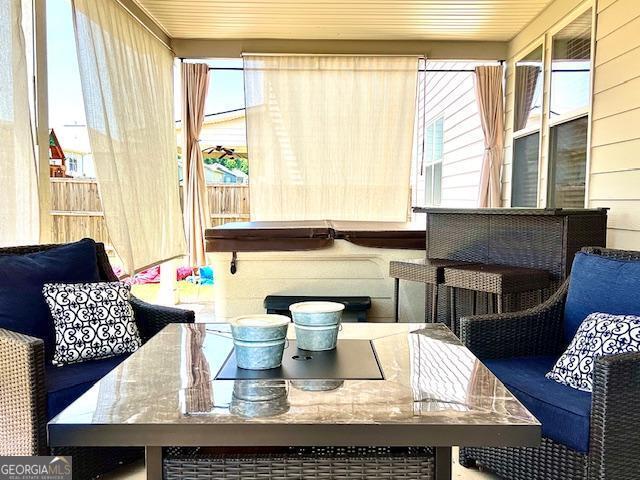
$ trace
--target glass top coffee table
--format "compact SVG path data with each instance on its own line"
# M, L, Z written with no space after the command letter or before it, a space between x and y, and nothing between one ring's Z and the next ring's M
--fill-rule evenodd
M294 328L289 328L289 342L282 368L272 372L255 373L238 370L233 363L233 344L226 324L175 324L168 326L51 421L48 426L50 446L146 446L148 478L162 479L162 446L254 447L308 446L435 447L436 479L451 478L451 446L537 446L540 441L540 424L511 394L492 373L442 324L348 324L343 325L336 352L321 353L296 350Z

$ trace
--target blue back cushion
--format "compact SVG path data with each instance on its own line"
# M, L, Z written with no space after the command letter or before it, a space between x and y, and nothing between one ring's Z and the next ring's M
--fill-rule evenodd
M88 239L35 253L22 255L0 255L0 327L42 339L45 343L45 353L47 360L52 357L55 346L55 335L52 319L42 293L43 284L49 282L72 283L90 283L99 281L95 241Z
M569 289L564 314L564 339L566 343L570 342L583 320L590 314L596 312L615 314L640 315L640 261L626 260L618 260L580 252L575 257L571 273Z

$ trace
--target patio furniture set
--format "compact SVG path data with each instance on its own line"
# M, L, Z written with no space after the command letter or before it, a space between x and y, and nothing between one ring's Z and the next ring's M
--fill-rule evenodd
M553 368L586 316L593 312L640 315L640 253L589 247L576 256L581 239L603 234L592 225L606 226L606 212L553 212L530 216L519 212L505 218L492 212L463 219L463 212L432 212L428 221L427 257L439 258L390 265L397 277L423 283L430 292L425 314L431 321L444 319L459 335L440 323L345 323L335 351L313 352L297 349L293 327L289 327L282 368L254 372L234 366L234 349L227 324L193 324L193 312L149 305L132 297L131 303L144 345L132 354L57 367L50 364L41 324L21 332L0 315L0 375L6 385L0 392L0 453L73 455L75 478L90 478L141 455L144 448L148 479L227 478L363 478L451 479L451 446L461 446L460 463L468 468L478 464L508 479L633 479L640 470L640 416L634 407L640 390L640 353L626 353L596 358L592 393L563 385L544 376ZM78 262L87 262L87 251L73 244L2 249L0 259L13 259L15 268L56 268L56 261L80 268ZM458 230L472 218L487 236L477 234L459 251L435 243L436 231ZM94 244L95 281L115 280L102 244ZM500 302L473 291L514 296ZM546 285L536 276L521 268L548 272ZM513 262L512 269L498 270L499 257ZM457 294L443 295L438 290L455 286ZM529 302L535 305L523 311L508 311ZM516 297L523 291L537 293L522 300ZM467 316L480 310L489 314ZM568 275L575 256L574 272ZM552 235L556 242L543 242Z

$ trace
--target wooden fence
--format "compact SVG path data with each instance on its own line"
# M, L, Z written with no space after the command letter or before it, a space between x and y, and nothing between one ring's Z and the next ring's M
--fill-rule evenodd
M52 210L52 234L54 243L64 243L78 240L85 237L89 237L106 244L110 244L98 191L97 181L93 179L81 179L51 178ZM247 221L250 215L249 194L248 185L228 184L207 185L207 190L211 220L211 225L215 226L234 221Z

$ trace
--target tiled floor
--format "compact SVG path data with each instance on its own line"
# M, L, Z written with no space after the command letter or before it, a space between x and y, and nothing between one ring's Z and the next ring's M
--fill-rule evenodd
M453 480L498 480L499 477L473 469L467 469L458 465L457 458L458 453L456 448L454 448L453 455ZM123 468L118 471L104 477L104 480L145 480L144 467L142 463L129 466Z

